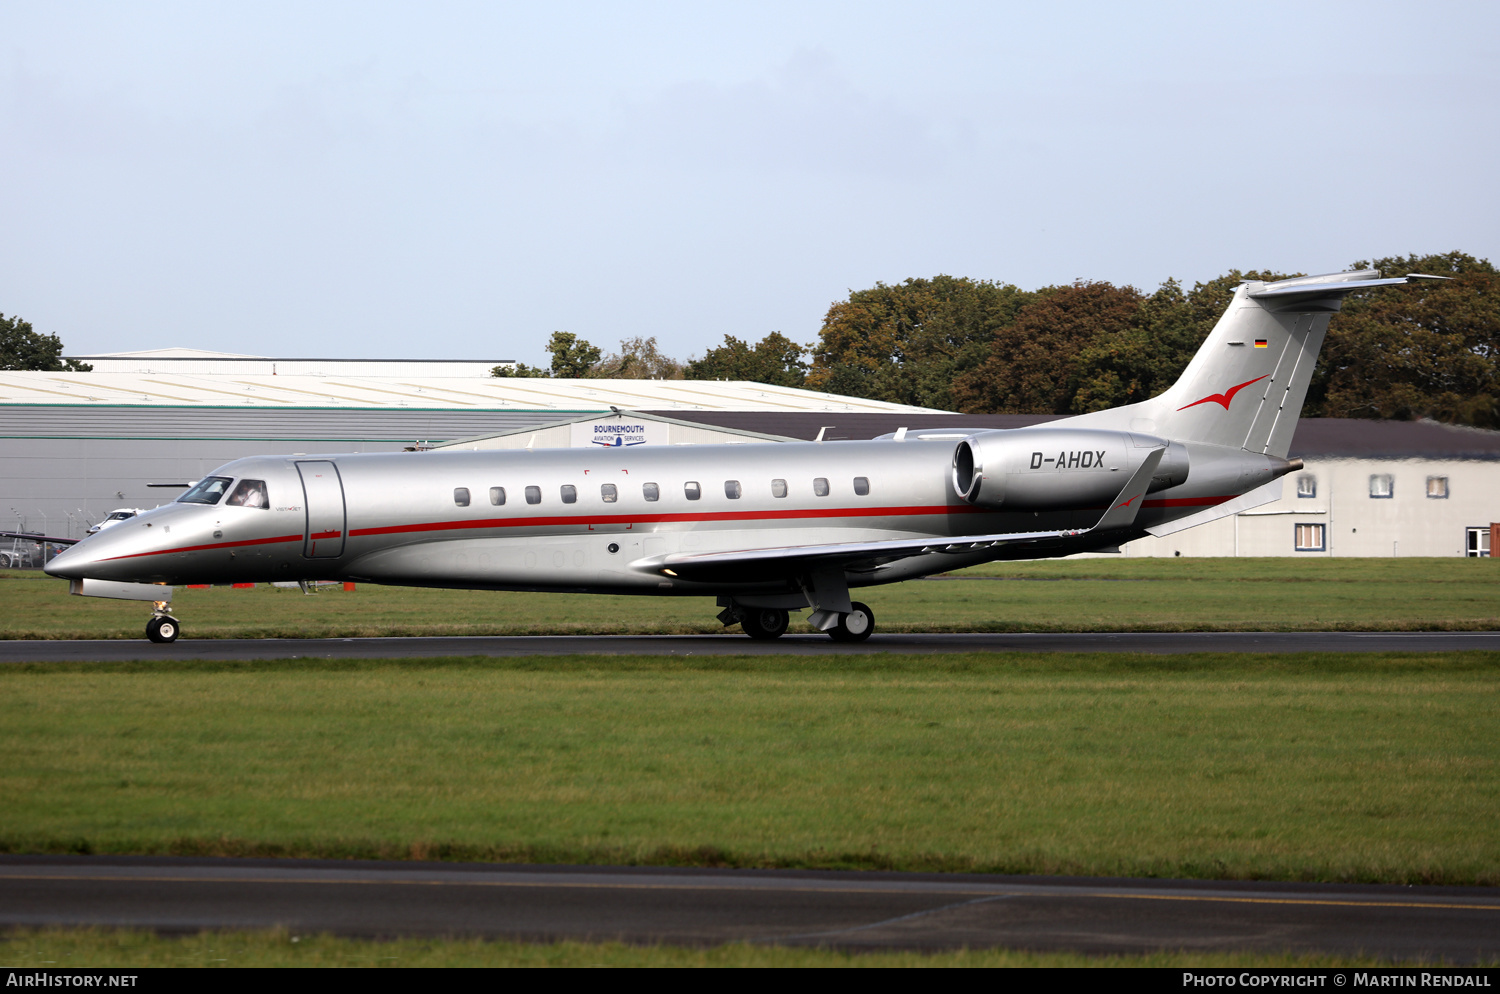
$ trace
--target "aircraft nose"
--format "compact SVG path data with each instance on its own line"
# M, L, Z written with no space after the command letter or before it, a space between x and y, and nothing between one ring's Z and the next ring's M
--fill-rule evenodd
M51 560L44 565L43 570L47 575L67 579L84 579L87 575L88 567L97 562L97 557L90 554L88 550L75 545L59 553Z

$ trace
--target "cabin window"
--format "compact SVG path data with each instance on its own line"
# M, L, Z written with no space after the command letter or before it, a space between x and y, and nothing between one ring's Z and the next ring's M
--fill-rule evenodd
M1389 474L1372 474L1369 478L1369 497L1379 499L1389 499L1393 497L1393 476Z
M269 503L266 487L264 481L246 479L241 481L230 495L225 502L227 506L239 506L268 509Z
M542 499L541 490L539 486L526 486L525 491L526 503L533 505L540 504Z
M1295 551L1325 551L1325 525L1320 523L1295 524Z
M454 502L457 506L466 507L470 505L470 492L468 488L455 488L453 492L453 498Z
M618 491L616 485L607 483L601 485L601 497L604 503L615 503L618 499Z
M564 504L572 504L577 502L577 490L575 486L571 485L562 485L560 489L561 495L561 499Z
M649 502L655 502L659 500L660 496L660 489L658 483L643 483L643 495L645 500Z
M1449 495L1448 478L1444 476L1428 476L1427 481L1427 497L1433 499L1446 499Z
M771 486L773 497L778 498L785 498L788 492L786 479L772 479Z
M489 497L491 505L500 506L506 504L506 492L504 487L491 487L489 490Z
M728 499L739 499L741 496L741 485L739 481L735 480L729 480L724 483L725 494Z
M1312 475L1302 475L1297 478L1297 498L1315 498L1317 494L1317 484L1316 477Z
M824 497L828 496L830 491L827 478L815 478L813 482L813 488L815 496Z
M221 477L207 477L200 481L188 491L178 498L178 502L212 505L218 503L232 482L231 478Z
M701 488L699 483L695 481L689 481L684 484L684 490L686 498L691 501L695 501L701 498Z
M867 496L870 491L868 478L864 477L855 477L853 481L853 486L855 494L859 496Z

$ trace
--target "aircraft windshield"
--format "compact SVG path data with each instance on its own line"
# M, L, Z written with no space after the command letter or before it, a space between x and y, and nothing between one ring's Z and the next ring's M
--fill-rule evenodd
M229 506L240 506L260 508L267 508L269 504L264 481L244 479L238 484L225 503Z
M231 478L219 477L209 477L201 480L186 493L179 498L177 502L213 505L218 503L232 482Z

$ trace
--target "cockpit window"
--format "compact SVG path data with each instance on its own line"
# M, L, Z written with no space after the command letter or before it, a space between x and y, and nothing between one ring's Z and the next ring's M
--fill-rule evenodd
M178 502L212 505L217 504L231 484L232 479L223 477L208 477L201 480L178 499Z
M268 508L269 504L265 481L245 479L238 484L225 502L229 506L240 506L258 508Z

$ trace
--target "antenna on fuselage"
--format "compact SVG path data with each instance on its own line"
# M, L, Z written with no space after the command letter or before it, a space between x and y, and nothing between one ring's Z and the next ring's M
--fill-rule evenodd
M818 442L823 442L826 431L836 426L822 426L813 441Z

